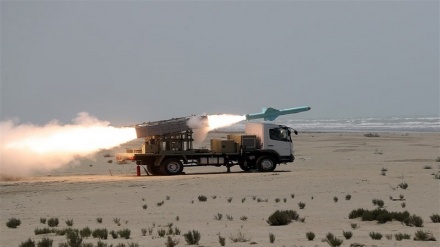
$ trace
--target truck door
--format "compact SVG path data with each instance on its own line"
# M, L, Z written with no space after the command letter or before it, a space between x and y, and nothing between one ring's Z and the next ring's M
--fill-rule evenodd
M280 156L290 156L292 153L292 143L289 128L276 127L274 128L270 128L269 131L269 138L267 141L267 148L278 152Z

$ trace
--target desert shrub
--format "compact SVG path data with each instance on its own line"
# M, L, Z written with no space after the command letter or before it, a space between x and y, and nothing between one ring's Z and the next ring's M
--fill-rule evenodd
M241 231L237 231L239 232L234 236L231 235L230 238L231 241L235 243L240 242L246 242L250 241L250 238L246 237Z
M118 237L118 235L116 231L112 230L108 233L112 236L113 239L117 239Z
M70 227L73 226L73 219L69 219L65 220L66 225Z
M233 221L233 216L231 215L226 215L227 220L232 221Z
M436 159L436 162L440 162L440 157L439 155Z
M53 243L53 240L46 237L44 237L37 243L37 247L52 247Z
M142 228L141 230L142 236L146 236L147 230L146 228Z
M83 238L87 238L91 236L92 232L90 228L88 227L86 227L82 229L79 232L81 237Z
M199 195L198 198L198 199L200 202L204 202L207 201L207 197L203 195Z
M355 223L351 223L351 228L353 229L357 229L359 226Z
M397 241L400 241L404 239L410 239L410 235L405 233L405 234L400 233L396 233L394 236Z
M142 207L143 209L147 209L148 207L147 203L146 205L145 203Z
M343 237L344 235L345 239L347 239L347 240L351 238L353 234L352 233L351 231L343 231Z
M168 235L167 240L165 243L166 247L172 247L176 246L179 242L179 240L177 239L173 239L169 236Z
M57 227L59 223L59 219L57 218L50 218L47 222L49 227Z
M45 224L46 224L46 218L40 218L40 223Z
M248 217L243 215L243 216L240 217L240 220L245 221L249 218Z
M440 173L436 173L435 175L434 173L434 178L436 179L440 179Z
M274 243L274 242L276 238L274 234L273 233L269 233L269 239L270 243Z
M382 238L382 234L378 232L370 232L369 235L373 240L380 240Z
M402 208L405 208L406 207L406 203L404 202L402 202L401 205Z
M386 234L385 236L387 240L391 240L393 235L391 234Z
M336 237L331 233L329 233L326 235L326 239L325 237L324 242L327 242L330 246L335 247L336 247L340 246L343 242L343 240Z
M432 233L428 231L427 231L420 230L416 231L414 239L416 241L436 241L436 240Z
M274 201L277 203L281 202L280 201L279 197L278 199L277 197Z
M19 247L35 247L35 242L33 240L29 238L29 239L21 243L20 243Z
M225 237L223 237L220 235L218 235L219 239L219 242L221 246L225 246Z
M351 199L351 195L349 194L348 193L345 197L346 200L350 200Z
M184 234L184 236L185 240L188 245L198 245L201 238L201 236L199 232L195 230L191 230L193 231L188 231L188 233Z
M175 235L180 235L181 234L181 230L179 228L175 227L174 232Z
M376 205L380 208L383 208L384 204L384 201L380 199L373 199L372 201L373 205L377 206Z
M216 213L218 214L214 215L214 219L219 221L222 220L223 215L220 213Z
M315 234L312 232L308 232L306 233L306 237L309 241L313 241L315 237Z
M372 134L374 133L368 133L363 135L365 136L363 137L381 137L376 133Z
M362 208L358 208L360 209L352 210L349 214L349 219L353 219L357 218L362 217L363 214L366 210Z
M166 234L166 229L161 228L157 230L157 232L159 236L160 237L164 237Z
M113 222L118 225L120 225L120 218L115 217L114 219L113 217Z
M47 234L52 232L49 228L45 227L46 228L36 228L34 231L35 235Z
M159 207L163 205L164 203L164 201L160 201L162 202L158 202L156 205Z
M292 199L296 196L293 194L290 195Z
M335 196L333 199L335 203L338 202L338 197Z
M425 164L424 169L432 169L432 166L428 165L426 165Z
M120 230L117 232L121 238L129 239L130 238L131 230L126 228L125 228L121 230Z
M273 226L285 225L289 224L292 220L298 220L299 216L296 211L290 210L278 210L268 217L267 223Z
M217 197L217 195L215 195L211 196L212 199L216 199Z
M246 197L243 197L241 201L243 204L246 200Z
M410 215L407 211L401 212L388 212L387 210L383 209L375 209L371 211L360 208L360 209L353 210L349 215L349 218L352 219L356 218L361 217L362 221L378 221L378 223L385 223L389 221L395 220L400 222L404 222L406 220L410 217Z
M66 233L67 243L68 243L70 247L81 247L81 245L83 240L77 231L69 231L67 232Z
M440 223L440 215L438 214L434 214L430 216L431 221L434 223Z
M7 221L6 226L9 228L17 228L17 225L18 227L21 223L21 220L17 218L11 218Z
M408 184L405 182L403 182L399 184L398 187L402 189L407 189L408 188Z
M423 227L423 220L420 216L414 215L408 217L403 220L403 223L408 226Z
M97 228L99 229L95 229L92 233L93 238L106 239L108 238L108 230L105 228Z
M232 203L231 202L233 198L232 197L228 197L230 198L227 198L228 203Z
M307 205L305 203L301 202L299 202L298 205L300 209L305 209L303 208Z

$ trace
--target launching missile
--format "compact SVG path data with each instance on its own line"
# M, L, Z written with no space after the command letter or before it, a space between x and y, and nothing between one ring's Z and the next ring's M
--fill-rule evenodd
M300 107L292 108L280 110L272 108L263 108L261 113L257 113L249 114L245 115L246 119L247 120L251 120L264 118L265 121L271 121L275 120L278 116L284 115L293 114L301 112L308 111L311 109L309 106L304 106Z

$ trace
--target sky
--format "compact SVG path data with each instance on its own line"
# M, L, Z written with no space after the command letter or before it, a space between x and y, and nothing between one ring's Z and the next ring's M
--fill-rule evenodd
M2 1L0 3L0 35L1 81L0 121L14 119L25 123L44 124L54 119L68 124L79 112L85 112L116 125L124 125L192 115L221 113L240 114L260 112L262 107L287 108L308 105L312 111L287 116L283 118L324 118L419 116L439 116L439 1L144 1Z

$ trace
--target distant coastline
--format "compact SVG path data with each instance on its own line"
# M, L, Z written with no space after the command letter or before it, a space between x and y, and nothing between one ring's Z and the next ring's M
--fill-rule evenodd
M392 117L370 118L352 118L330 119L293 119L277 120L273 123L282 124L291 127L299 131L308 132L427 132L425 133L434 132L440 132L440 116L431 116L429 117ZM245 121L231 126L217 130L217 132L243 132L245 128Z

